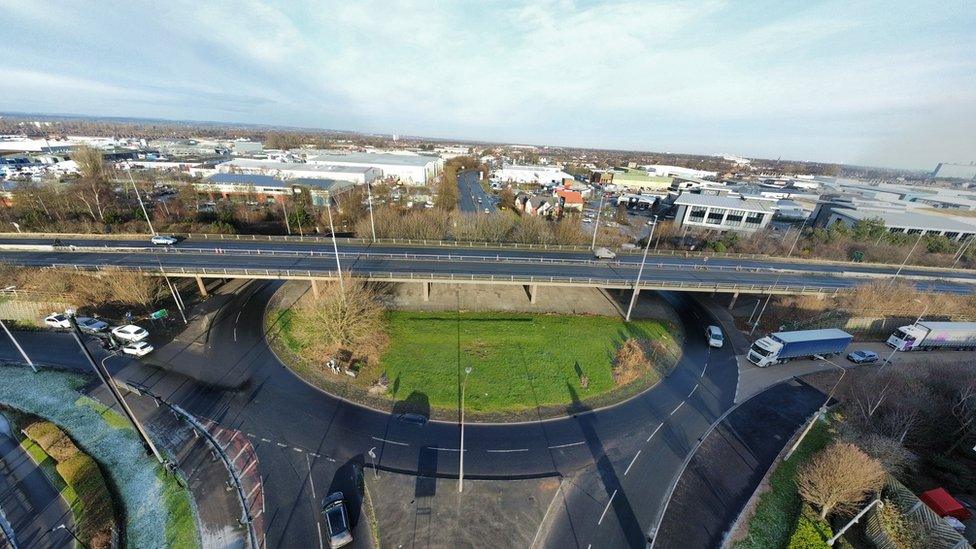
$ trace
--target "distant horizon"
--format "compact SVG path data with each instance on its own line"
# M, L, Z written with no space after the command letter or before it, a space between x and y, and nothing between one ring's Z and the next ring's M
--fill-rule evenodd
M305 126L288 126L271 124L213 120L203 120L115 115L95 115L72 113L0 111L0 119L5 117L18 118L39 117L73 119L95 121L146 122L181 123L189 125L208 125L259 129L273 131L299 131L313 133L328 133L391 137L395 135L399 138L449 143L467 143L475 145L552 147L570 149L643 154L682 155L711 157L734 156L755 160L808 163L843 166L854 168L873 169L922 173L927 173L936 169L904 168L851 164L794 158L771 158L735 153L705 153L681 151L663 151L598 147L563 144L520 142L515 141L505 142L475 139L374 132L365 132L354 130ZM962 161L952 161L948 160L943 163L965 163Z

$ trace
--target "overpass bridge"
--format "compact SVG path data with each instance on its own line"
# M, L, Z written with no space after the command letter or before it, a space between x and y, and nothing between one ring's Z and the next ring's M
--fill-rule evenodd
M336 278L339 266L343 273L362 279L423 284L425 297L433 283L499 284L524 285L530 300L534 301L541 286L584 286L617 289L634 289L641 260L640 250L625 252L612 261L597 260L583 247L445 243L437 241L383 241L376 243L358 239L338 239L335 250L329 237L265 237L246 235L192 235L173 247L149 246L148 236L50 235L0 235L0 262L24 266L49 267L98 272L125 270L154 275L195 278L203 290L203 278L236 278L310 280L314 292L318 292L317 281ZM681 252L649 255L638 290L659 290L767 294L804 294L827 295L850 290L860 284L900 276L924 290L968 294L976 290L976 273L967 270L816 261L730 254L686 254Z

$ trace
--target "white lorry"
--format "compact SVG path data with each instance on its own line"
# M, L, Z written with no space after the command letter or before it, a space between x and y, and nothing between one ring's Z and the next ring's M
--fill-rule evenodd
M976 322L918 322L912 325L899 327L887 340L887 344L898 351L927 350L939 349L956 350L967 350L976 349Z
M853 339L851 335L839 329L817 329L797 331L773 333L754 342L747 355L748 360L759 367L765 367L795 359L830 356L843 352Z

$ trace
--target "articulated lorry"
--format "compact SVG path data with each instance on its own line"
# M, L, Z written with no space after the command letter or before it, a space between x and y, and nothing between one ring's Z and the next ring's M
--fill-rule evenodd
M912 325L899 327L887 340L887 344L898 351L927 350L939 349L954 350L965 350L976 349L976 322L918 322Z
M773 333L754 342L747 355L748 360L758 366L763 367L784 362L795 359L841 354L852 341L853 336L839 329L818 329L787 332Z

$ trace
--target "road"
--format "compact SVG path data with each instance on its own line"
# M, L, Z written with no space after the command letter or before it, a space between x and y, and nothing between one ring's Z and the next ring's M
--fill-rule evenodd
M484 189L480 183L480 171L476 170L471 170L458 173L458 180L460 208L463 212L475 213L483 211L486 208L493 209L492 203L493 199Z
M10 426L4 417L0 415L0 509L13 530L16 543L21 547L68 547L73 539L65 529L51 532L51 529L61 524L74 529L73 517L65 502L43 472L20 446L10 430Z
M641 257L636 254L620 254L614 261L596 261L589 253L535 250L377 245L343 242L339 247L343 269L361 276L411 278L451 276L526 280L532 276L545 285L547 281L609 287L628 287L634 282ZM76 265L93 268L104 264L132 268L157 269L162 266L175 273L181 269L210 270L228 269L266 271L268 277L283 276L286 271L298 277L313 271L327 277L336 267L329 240L313 243L223 240L187 240L172 248L147 248L144 241L73 238L69 242L82 248L78 251L0 251L0 261L24 265ZM776 284L809 289L845 289L881 278L890 280L899 269L894 266L842 263L826 263L784 259L767 260L755 259L650 256L642 280L649 288L678 285L692 289L722 285L755 286L754 291ZM923 289L964 294L972 293L976 272L925 269L907 267L899 274ZM0 246L51 244L51 239L0 237Z
M332 487L355 494L349 472L352 463L362 463L364 453L375 446L381 469L445 476L457 475L459 431L457 424L434 421L422 426L402 423L389 414L355 405L321 392L295 377L277 361L264 340L263 310L279 282L249 282L215 317L206 340L173 341L174 350L157 354L166 360L155 364L117 358L109 363L120 378L148 386L152 391L198 415L245 433L256 446L265 485L268 546L305 548L318 544L318 500ZM579 545L623 546L642 536L663 509L663 497L684 458L704 430L732 404L738 372L731 351L710 351L699 338L690 336L678 367L658 386L624 403L594 412L581 407L572 417L522 424L470 424L466 430L465 474L467 478L497 479L554 476L576 479L590 488L590 495L566 502L573 521L592 522L591 528L557 529L545 545L553 547ZM20 332L21 342L36 361L83 366L77 347L65 333ZM694 303L676 294L668 296L678 307L686 333L697 334L710 317ZM16 359L16 352L6 340L0 342L0 359Z

